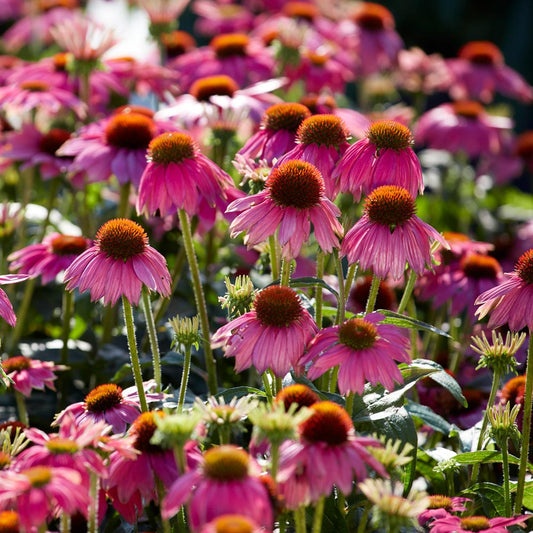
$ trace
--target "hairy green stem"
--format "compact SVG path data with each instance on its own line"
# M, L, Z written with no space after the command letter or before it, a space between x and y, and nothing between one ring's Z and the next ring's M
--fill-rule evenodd
M400 302L397 311L399 314L403 313L406 308L412 294L416 279L416 273L412 270L411 270Z
M29 418L26 406L25 398L23 394L17 390L14 390L17 408L19 419L19 421L25 425L25 426L29 427Z
M160 352L158 343L155 323L150 301L149 290L144 284L142 290L142 297L143 307L152 355L154 379L156 383L156 391L161 392L162 381L160 355Z
M190 220L185 210L179 208L178 213L184 244L192 279L196 305L200 319L201 326L204 342L203 341L206 368L208 375L208 389L210 394L213 395L217 393L218 389L216 371L216 364L211 347L209 325L206 302L204 293L201 281L199 268L192 237Z
M365 315L373 312L379 290L380 280L379 276L373 274L371 285L368 297L365 310Z
M67 366L69 362L69 353L68 342L70 335L70 321L73 314L74 302L73 292L65 290L62 296L62 331L61 335L62 345L60 355L60 361L62 365ZM59 395L58 401L60 410L66 407L67 403L67 390L68 378L67 371L63 371L59 379L58 387Z
M182 371L182 375L179 392L179 397L177 411L181 414L183 407L189 378L191 361L191 347L188 343L185 347L184 362Z
M336 325L344 323L346 302L345 289L345 284L342 263L337 250L335 250L334 254L339 286L339 293L337 313L336 320Z
M278 280L280 275L279 260L277 245L277 241L275 235L271 235L269 238L269 248L271 267L272 281Z
M315 321L319 329L323 328L322 327L322 321L323 299L323 290L321 286L317 286L315 293ZM320 249L317 254L317 262L316 275L317 279L322 279L324 274L324 267L325 257L323 252Z
M321 533L322 528L322 524L324 512L325 502L325 498L326 497L322 496L317 503L315 507L315 512L314 516L312 533Z
M89 490L90 498L90 503L89 514L87 524L87 533L98 533L98 496L99 478L96 472L92 471L90 473L90 486Z
M509 457L507 445L507 438L504 444L501 449L502 455L502 472L503 476L504 488L503 492L504 496L505 516L507 517L511 517L512 510L511 499L510 487L509 472Z
M290 284L291 268L291 260L282 259L282 263L281 274L280 285L283 286L287 286L287 288Z
M529 342L527 360L526 379L523 409L522 437L521 442L519 470L517 483L517 487L515 505L515 514L520 514L521 512L525 486L525 480L527 467L530 438L532 405L533 383L533 338L532 331L529 329Z
M138 354L136 342L134 322L132 308L127 298L123 294L122 298L124 317L130 354L131 364L135 382L139 397L141 409L142 413L148 411L147 402L145 394L141 369Z

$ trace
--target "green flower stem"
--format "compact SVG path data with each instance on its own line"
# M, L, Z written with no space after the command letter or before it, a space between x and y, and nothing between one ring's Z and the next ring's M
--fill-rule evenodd
M283 379L279 377L274 377L273 375L273 382L275 385L275 393L278 394L283 388Z
M336 320L336 325L344 323L346 302L345 289L344 291L345 286L343 270L342 263L337 250L335 250L334 253L335 260L338 279L339 285L339 293L337 313Z
M70 321L73 314L74 306L74 299L73 292L65 290L62 296L62 331L61 335L62 345L60 355L60 361L62 365L67 366L69 362L69 353L68 342L70 334ZM63 372L59 378L58 388L59 394L59 407L61 411L67 404L67 391L68 377L66 372Z
M525 486L525 478L527 467L530 438L532 405L533 383L533 338L532 331L529 329L529 341L527 361L526 380L524 397L523 412L522 437L521 442L520 459L515 506L515 514L520 514L521 512Z
M87 533L98 533L98 494L99 480L98 476L95 472L91 471L90 474L90 482L89 493L91 501L89 510L89 514L87 524Z
M366 304L365 313L366 314L372 313L374 309L377 297L379 291L380 279L377 275L374 274L372 280L371 287L369 293L368 299Z
M130 190L131 186L129 182L120 185L120 194L119 203L117 207L117 218L129 218L130 210L130 204L129 200L130 194Z
M416 279L416 273L412 270L411 270L400 302L397 310L398 314L403 313L406 308L412 294Z
M17 390L14 390L15 398L20 422L29 427L29 418L26 406L25 398L23 394Z
M339 372L339 366L335 366L337 367L334 367L331 373L331 376L329 384L329 392L331 393L335 393L336 391L338 374Z
M355 393L348 393L346 396L345 405L345 409L351 418L353 414L354 394Z
M142 297L143 307L150 344L152 356L154 379L156 383L156 391L160 393L162 384L161 371L160 352L157 337L156 328L152 311L148 288L143 284L142 291Z
M142 412L148 411L141 370L138 354L135 336L135 331L132 308L127 298L123 294L122 299L124 314L124 319L126 328L131 361L132 369L136 386L138 393Z
M500 370L495 370L494 372L492 384L487 404L487 408L484 412L481 429L480 432L476 447L471 451L477 451L482 450L483 443L489 420L488 415L488 411L494 404L497 392L499 388L502 375ZM472 468L471 484L475 484L479 475L480 463L475 463Z
M34 291L36 282L36 278L32 278L27 280L21 303L17 311L17 321L11 335L8 340L6 347L6 351L12 355L17 348L18 343L23 333L32 301Z
M187 466L185 453L183 445L176 445L173 449L175 459L178 470L180 474L184 474Z
M216 372L216 365L211 348L208 317L207 310L203 288L201 283L199 267L194 247L189 217L184 209L179 209L178 214L183 237L186 254L191 274L195 298L196 305L200 319L201 327L204 340L204 349L206 369L208 374L208 390L211 395L216 394L218 390Z
M273 397L273 395L267 372L266 370L262 375L262 379L266 395L267 395L267 399L271 402Z
M509 476L509 457L507 445L507 438L506 440L501 448L502 456L502 469L504 486L503 495L504 493L505 516L510 518L512 515L512 511L511 498Z
M275 485L277 482L276 480L278 468L279 462L279 454L280 442L272 442L270 451L271 465L271 476Z
M70 533L71 527L71 519L69 514L65 513L64 512L61 516L60 521L60 529L61 533Z
M287 286L287 288L290 284L291 268L291 261L289 260L283 259L282 262L281 274L280 285L283 286Z
M162 502L165 495L165 489L162 482L160 478L156 477L156 486L158 497L159 502ZM162 533L171 533L172 531L170 523L168 519L164 519L162 515L161 516Z
M188 343L185 347L184 360L182 372L181 384L180 385L177 412L181 414L183 407L190 373L191 359L191 347Z
M185 248L181 247L177 253L175 263L171 272L171 294L173 294L179 282L186 258ZM171 299L167 297L160 297L156 306L154 316L154 320L156 324L160 322L164 315L167 309ZM148 343L148 337L146 334L141 343L142 350L146 350Z
M301 506L294 511L295 533L306 533L306 524L305 507Z
M269 236L269 249L271 265L271 272L273 281L279 279L280 273L279 263L279 259L277 245L277 241L274 235Z
M354 281L357 274L358 267L358 263L356 263L349 266L344 286L344 291L346 300L349 298L350 292Z
M104 345L110 342L112 338L112 333L116 323L117 311L117 306L113 305L108 305L104 307L102 314L102 338L101 340Z
M317 503L315 507L315 512L314 516L312 533L321 533L322 528L322 524L324 512L325 502L325 498L326 497L322 496Z
M367 504L365 505L364 510L359 522L358 526L357 533L363 533L367 530L368 514L369 516L370 506L367 501Z
M323 295L323 290L321 286L317 286L315 293L315 321L319 329L323 328L322 327L322 323ZM317 254L317 266L316 275L317 279L322 279L324 274L324 269L325 255L320 249Z

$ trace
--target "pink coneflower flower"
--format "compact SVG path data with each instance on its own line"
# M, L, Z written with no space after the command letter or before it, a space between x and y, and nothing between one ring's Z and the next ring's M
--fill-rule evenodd
M371 269L373 273L383 279L390 275L396 281L403 276L407 264L418 275L422 274L426 268L431 268L432 261L431 244L437 242L447 248L447 243L440 233L417 217L415 201L406 189L396 186L387 185L376 188L366 199L363 216L346 234L342 242L341 253L347 257L349 264L359 263L363 270Z
M24 431L25 436L34 444L24 450L17 455L15 465L16 470L24 470L38 466L57 467L68 468L79 472L81 476L81 481L89 491L89 472L95 472L100 478L104 478L108 475L103 459L97 450L100 440L112 429L103 421L98 422L86 421L79 424L71 414L63 420L58 433L48 434L36 428L29 428ZM87 516L87 509L83 513Z
M476 299L475 304L480 306L476 313L481 319L490 313L489 327L493 328L507 323L512 331L518 331L526 326L533 331L533 313L529 312L533 299L533 248L523 254L517 261L514 272L503 274L507 279L497 286L483 293Z
M12 52L16 52L25 45L40 46L48 46L53 43L53 39L51 29L56 23L61 22L75 18L78 12L79 4L77 0L44 0L34 3L30 3L32 8L37 4L38 12L28 14L19 20L3 35L3 39L6 49ZM26 7L30 7L26 2Z
M458 101L456 102L442 104L428 111L421 116L415 130L417 144L426 145L430 148L446 150L454 154L462 152L466 153L469 157L474 158L488 152L498 152L501 145L500 134L502 130L512 129L512 121L505 117L489 116L480 103L473 101Z
M135 523L138 517L142 514L144 506L153 501L158 502L156 479L160 480L165 488L169 488L179 476L173 450L166 450L150 442L157 428L154 416L165 416L161 411L143 413L135 420L128 433L133 439L133 448L138 452L135 458L128 457L118 451L112 453L109 462L109 477L103 481L103 485L115 508L129 523ZM195 442L191 441L185 445L188 467L193 469L201 458Z
M311 316L304 308L296 292L288 287L280 286L271 286L260 291L254 298L253 310L233 320L218 330L212 337L213 347L224 346L225 357L235 357L235 371L239 372L253 365L260 373L270 368L277 377L284 377L297 362L303 354L306 346L316 333L318 329Z
M343 57L343 51L324 44L317 46L309 46L300 51L300 60L298 65L287 64L284 70L284 74L290 79L290 85L303 81L305 93L320 93L324 91L343 94L345 92L347 83L353 80L354 77L353 70L347 66L348 59Z
M337 34L339 46L348 46L355 54L355 75L360 76L365 76L390 69L397 64L397 56L403 45L402 39L395 30L395 23L393 15L386 7L380 4L369 2L359 2L350 19L346 19L340 23Z
M531 103L533 99L533 89L519 73L505 65L503 54L496 45L488 41L473 41L464 45L460 50L456 59L448 59L446 63L452 77L452 84L450 90L452 97L456 99L477 99L490 104L496 91L509 97L518 99L526 103Z
M531 515L524 515L510 518L500 517L489 519L483 516L471 516L463 518L448 514L448 516L436 519L429 525L431 533L469 533L473 532L484 533L505 533L508 531L507 527L516 524L523 524L527 519L531 518Z
M337 191L332 176L334 168L348 148L348 132L342 119L332 114L321 114L311 116L303 121L297 131L297 145L277 161L276 167L291 160L297 160L306 161L318 168L324 181L326 196L331 199L335 198Z
M180 81L184 90L188 91L194 81L203 77L219 75L228 75L236 82L239 87L244 87L254 83L272 78L274 70L274 61L270 51L258 41L251 39L245 33L229 33L215 36L208 46L201 47L179 57L172 65L180 75Z
M337 219L340 214L339 210L324 194L324 181L319 170L308 162L292 159L273 169L265 183L266 189L257 194L236 200L228 206L227 213L240 212L230 225L232 238L246 231L245 243L250 247L263 242L277 231L283 257L287 259L294 259L299 255L302 245L309 240L311 225L313 223L316 240L323 251L330 253L339 246L338 236L342 236L342 227Z
M13 380L13 388L23 394L24 396L29 397L32 389L44 390L45 386L52 390L55 390L54 382L57 378L54 372L60 370L66 369L61 365L56 365L52 362L48 361L42 361L23 356L14 356L0 362L1 365L7 376Z
M80 117L85 116L85 105L72 93L64 89L52 86L38 79L28 79L19 83L14 83L0 88L0 105L4 107L7 111L14 113L28 113L33 110L43 110L50 115L55 115L62 111L71 110Z
M413 47L407 50L400 50L398 57L398 69L394 74L394 78L397 85L411 92L422 92L426 94L431 94L437 91L444 91L448 90L452 82L451 76L444 60L440 55L436 54L427 55L423 50L417 47Z
M450 314L457 317L462 311L467 310L467 316L473 320L475 319L475 309L474 300L482 293L501 283L504 279L500 264L494 257L475 253L466 254L458 263L450 264L440 275L437 283L423 291L424 297L432 297L434 307L439 307L446 302L451 301ZM433 274L429 274L430 279Z
M364 312L371 288L373 278L370 274L356 278L354 283L347 298L346 309L355 314ZM397 306L397 300L395 292L395 285L388 280L380 280L375 306L376 309L383 309L394 310Z
M0 511L0 531L4 533L19 533L21 525L20 526L19 514L17 511L9 510ZM33 528L29 530L28 529L28 533L36 533L37 529Z
M16 323L16 316L14 312L13 307L6 293L0 288L0 316L12 327L14 327ZM6 275L0 275L0 286L8 284L17 283L28 279L28 275L16 274Z
M174 24L189 2L189 0L138 0L139 6L145 10L149 17L151 24L156 26L163 27Z
M429 506L426 510L419 514L418 519L419 524L423 526L433 519L442 518L449 516L449 513L455 513L462 512L467 510L465 504L467 502L471 502L471 499L462 497L450 497L442 495L432 495L428 497L430 501Z
M114 305L120 296L125 296L129 302L137 306L143 285L165 297L170 295L170 276L164 257L148 244L148 237L141 226L129 219L113 219L104 224L97 233L94 245L77 257L65 272L66 290L78 288L80 292L90 290L92 302L103 298L104 305Z
M179 209L184 209L190 217L197 213L200 201L204 199L209 205L214 206L227 198L226 192L233 187L233 181L230 176L208 158L201 153L196 143L189 134L178 132L171 132L159 135L150 142L148 150L148 158L149 162L142 175L139 187L137 205L137 212L149 215L159 212L162 217L174 213Z
M64 144L58 152L59 155L75 157L70 167L70 172L84 172L87 176L89 182L107 181L114 174L121 185L129 182L138 187L142 174L146 167L146 151L152 139L166 131L174 129L173 125L168 122L154 120L154 113L148 108L128 106L118 110L109 117L81 128L78 133Z
M141 413L140 402L136 386L130 387L124 390L116 384L102 384L90 391L86 396L83 402L78 402L70 405L56 416L53 425L59 425L66 416L73 415L79 425L89 420L93 423L104 421L112 427L113 433L124 433L129 425L133 423ZM155 380L144 383L146 399L148 403L158 401L164 398L164 394L151 392L155 387Z
M321 497L330 495L334 485L345 495L349 495L354 487L354 480L361 481L367 477L367 467L374 469L379 475L388 477L385 468L367 451L366 446L381 447L380 443L372 438L356 436L352 420L346 411L339 405L329 401L320 401L308 407L314 413L299 426L300 442L286 441L280 446L280 460L277 478L279 492L284 498L286 506L291 509L317 502Z
M164 50L167 63L180 56L196 48L196 40L191 34L185 31L178 30L175 30L168 32L160 34L160 43Z
M300 364L312 363L307 374L310 379L314 380L331 368L339 366L338 385L341 394L356 393L362 395L366 380L375 386L379 383L390 392L394 387L394 383L403 383L403 378L395 362L397 361L409 364L411 359L408 353L409 347L409 340L397 326L382 323L385 317L379 313L372 313L361 317L352 318L339 325L326 328L320 331L308 346L307 351Z
M369 125L365 138L358 141L347 149L333 173L333 178L341 192L350 192L356 201L360 200L362 193L368 194L376 188L383 185L396 185L408 190L412 197L416 198L418 193L423 193L424 188L423 177L420 162L412 149L413 139L409 128L398 122L392 121L378 121Z
M90 240L80 236L65 235L57 233L53 233L43 239L42 243L31 245L12 253L7 257L10 262L10 270L18 270L21 274L26 274L30 277L42 276L42 283L46 284L55 279L58 274L70 266L70 265L78 256L89 248L92 244Z
M254 27L254 15L250 10L243 6L225 1L221 2L214 0L198 0L192 4L192 9L199 17L195 24L195 30L202 35L212 37L216 35L240 32L247 33Z
M39 466L17 472L9 470L0 471L0 507L15 506L19 515L19 522L23 531L31 531L33 527L39 528L45 524L47 519L51 514L58 515L62 513L69 515L86 512L90 505L90 498L87 490L81 482L81 476L78 471L68 468Z
M297 131L302 122L312 114L307 107L301 104L284 102L272 105L265 111L259 131L252 136L238 152L242 156L249 159L255 159L264 160L268 164L272 164L274 159L278 159L287 152L291 150L295 147Z
M218 517L203 526L199 531L199 533L264 533L265 529L260 526L253 520L240 513L238 514L226 514Z
M177 513L182 504L188 500L188 515L192 531L198 531L206 524L223 515L234 513L240 513L256 522L268 531L272 529L273 513L268 492L264 484L259 479L260 470L259 466L244 449L231 445L224 445L208 449L204 454L203 460L195 470L186 473L176 480L169 490L162 504L162 517L169 518Z
M175 120L177 124L188 130L199 127L204 127L208 124L211 117L222 120L225 113L232 112L250 119L255 125L259 122L266 109L272 105L282 101L271 92L283 86L285 82L284 78L264 80L242 88L241 89L231 77L223 74L199 78L193 82L187 92L178 97L168 106L158 112L156 116L162 118L169 118Z
M11 132L6 138L7 143L5 151L2 151L2 155L16 161L21 162L21 170L28 168L35 167L39 168L41 177L45 180L51 179L59 176L67 170L72 159L56 155L56 151L70 138L71 134L69 131L59 128L53 128L45 133L42 132L32 124L24 124L20 131Z
M77 15L69 20L57 22L51 29L51 33L58 45L64 50L72 54L76 61L93 62L96 66L96 61L101 58L103 54L113 47L116 43L113 30L95 22L85 16Z

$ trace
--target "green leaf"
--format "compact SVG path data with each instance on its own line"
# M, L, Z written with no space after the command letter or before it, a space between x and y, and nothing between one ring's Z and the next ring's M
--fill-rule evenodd
M265 392L259 389L253 387L245 386L239 386L233 388L227 389L221 392L216 394L216 398L223 398L226 402L230 402L234 398L238 399L245 396L249 395L253 395L257 396L266 397Z
M504 499L503 486L488 482L483 482L474 485L463 491L462 495L474 498L480 498L484 514L489 517L496 516L505 516L505 501Z
M378 312L386 316L386 317L383 323L388 324L392 324L401 327L426 331L431 333L450 338L450 335L441 329L432 325L405 315L399 314L393 311L380 309Z
M408 400L405 406L406 409L410 414L422 420L428 426L446 436L448 436L452 427L450 423L442 417L433 411L430 407Z
M502 463L502 456L501 452L494 450L482 450L484 451L468 452L456 455L454 458L458 463L471 465L475 464L479 464ZM508 454L508 458L509 464L513 464L518 465L520 461L518 457ZM528 462L528 469L533 470L533 465Z
M410 368L416 368L425 369L432 368L438 371L429 374L428 377L448 390L457 401L465 407L468 407L468 402L462 393L461 388L455 379L442 368L439 364L429 360L423 359L417 359L412 361Z
M533 510L533 482L526 482L524 488L523 505L529 510Z

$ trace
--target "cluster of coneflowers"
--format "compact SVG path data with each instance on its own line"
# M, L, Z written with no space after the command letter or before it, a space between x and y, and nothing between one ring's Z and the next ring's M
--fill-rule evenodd
M466 43L452 60L405 47L387 7L365 1L339 6L323 2L142 0L98 4L103 16L115 3L147 19L151 38L144 60L112 54L118 37L76 2L3 0L0 15L6 29L0 40L0 164L5 202L0 211L0 285L0 316L4 318L0 383L14 403L0 426L0 532L143 531L210 533L361 531L501 532L527 525L533 492L528 476L533 388L533 225L520 212L500 221L502 203L526 205L533 197L512 182L533 170L533 134L514 134L511 116L496 116L490 106L498 94L531 105L533 88L505 62L501 50L486 40ZM128 345L129 363L120 371L84 375L70 352L79 338L89 344L96 362L113 343ZM45 425L26 403L57 389L58 397ZM195 35L178 28L185 8L195 15ZM448 102L429 108L425 97L437 93ZM55 359L38 344L59 340ZM404 94L413 105L397 103Z

